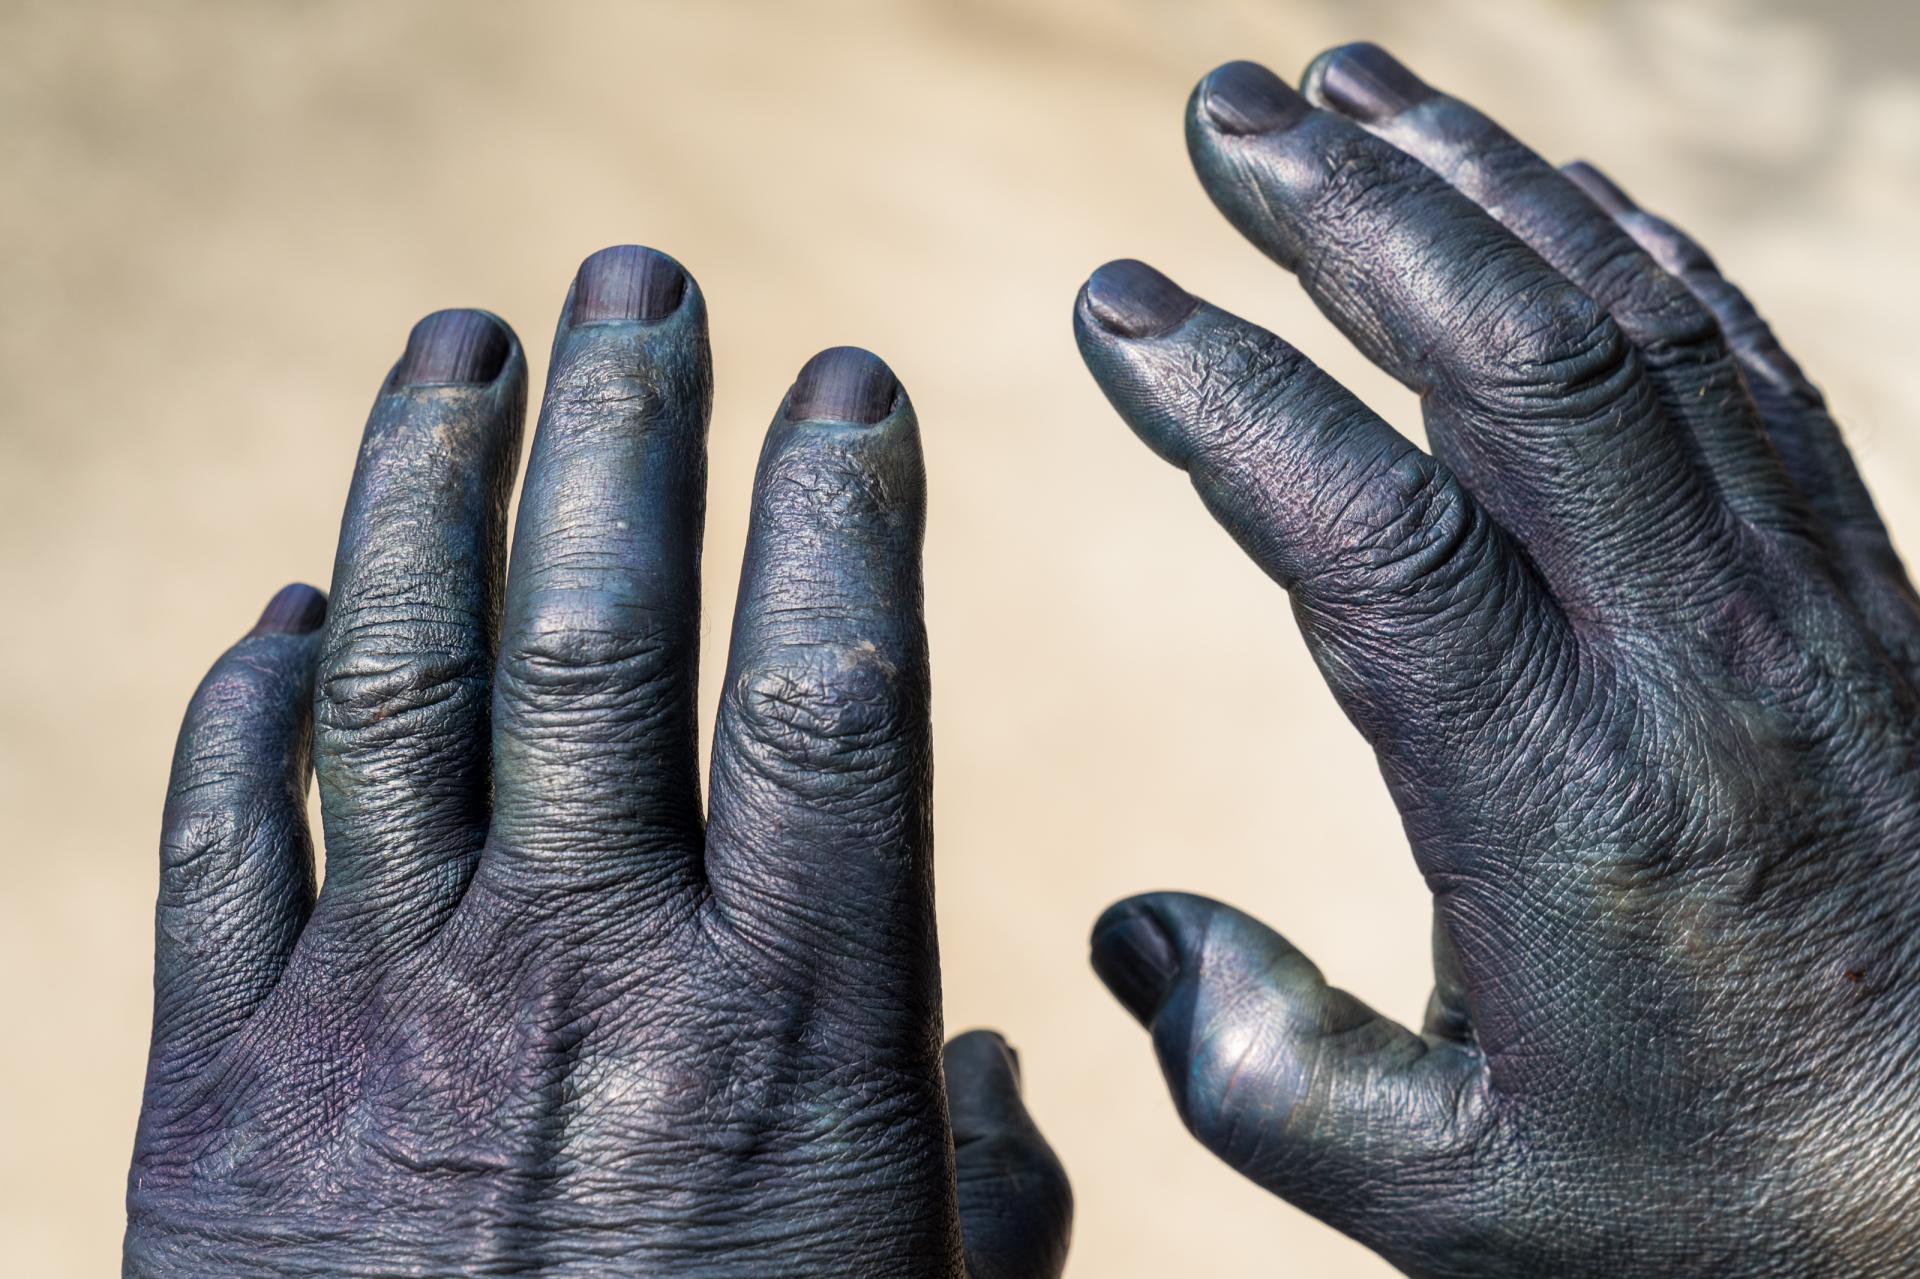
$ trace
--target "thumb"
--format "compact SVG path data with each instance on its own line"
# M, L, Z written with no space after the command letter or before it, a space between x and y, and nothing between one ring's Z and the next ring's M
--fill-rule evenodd
M1149 1029L1178 1113L1195 1138L1245 1176L1394 1260L1426 1266L1481 1234L1489 1222L1475 1207L1489 1188L1477 1172L1492 1125L1479 1052L1458 1042L1424 1039L1327 983L1317 968L1279 934L1229 906L1199 896L1160 892L1118 902L1095 923L1091 963L1115 996Z
M1072 1196L1064 1169L1029 1116L1020 1095L1021 1084L1018 1057L998 1032L975 1029L954 1038L945 1046L944 1063L955 1154L958 1202L970 1279L1054 1279L1064 1268L1072 1217Z

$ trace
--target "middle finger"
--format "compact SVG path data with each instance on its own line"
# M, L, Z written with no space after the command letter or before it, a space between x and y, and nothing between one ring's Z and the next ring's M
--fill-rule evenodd
M637 246L618 246L593 254L579 269L562 318L516 527L495 689L495 820L485 873L490 885L581 887L630 879L662 892L696 882L700 833L696 711L700 552L703 527L711 368L704 303L698 287L671 257Z

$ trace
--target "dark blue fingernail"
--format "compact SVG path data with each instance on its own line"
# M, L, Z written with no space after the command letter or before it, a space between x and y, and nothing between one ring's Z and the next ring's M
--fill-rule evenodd
M622 245L604 249L586 258L577 272L569 322L575 324L612 321L658 321L678 308L686 290L687 278L677 263L665 255L638 245Z
M1097 974L1119 1002L1144 1025L1149 1026L1180 976L1180 961L1176 947L1159 921L1146 909L1124 903L1109 910L1096 925L1091 942L1091 963Z
M1586 161L1575 161L1563 167L1563 173L1596 204L1609 214L1615 216L1638 211L1638 207L1625 192L1603 173Z
M1317 68L1321 97L1334 109L1361 122L1370 123L1388 120L1412 106L1434 96L1434 91L1383 48L1371 43L1353 43L1328 52L1319 61Z
M789 420L836 419L864 425L877 423L890 414L900 385L887 365L872 353L856 347L837 347L821 351L809 360L799 373L789 394L786 416Z
M325 620L327 601L323 593L309 585L294 583L281 588L267 604L250 634L255 636L275 634L306 635L318 629Z
M1124 259L1107 263L1091 275L1084 289L1089 309L1105 330L1132 339L1157 336L1174 328L1194 310L1199 300L1150 266L1136 260Z
M433 313L419 321L410 333L405 351L393 374L394 385L404 387L487 384L498 375L512 350L512 338L497 320L483 312L463 308Z
M1250 61L1235 61L1215 69L1202 81L1200 96L1203 107L1219 129L1234 135L1258 135L1285 129L1307 116L1313 108L1300 94L1264 66Z

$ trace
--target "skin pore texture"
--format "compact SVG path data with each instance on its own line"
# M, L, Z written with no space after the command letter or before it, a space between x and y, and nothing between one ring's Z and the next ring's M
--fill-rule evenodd
M128 1191L127 1276L435 1275L914 1276L1051 1279L1064 1263L1072 1201L1062 1169L1022 1107L1018 1058L996 1034L976 1030L943 1046L931 876L929 683L919 575L925 485L914 408L885 363L850 347L821 352L801 372L766 435L704 805L696 747L698 591L711 379L705 300L672 258L627 245L588 258L565 303L509 557L506 517L526 398L526 363L514 334L484 312L444 311L421 321L374 402L348 500L331 594L289 586L210 672L186 713L164 816L152 1048ZM317 772L329 860L318 894L304 797Z
M1421 396L1432 452L1420 451L1278 337L1211 306L1138 261L1103 266L1079 295L1074 324L1087 367L1147 446L1187 473L1206 508L1283 589L1325 679L1376 755L1434 902L1435 994L1420 1032L1390 1022L1334 987L1278 934L1228 905L1164 892L1119 902L1094 927L1093 964L1149 1032L1180 1116L1198 1139L1248 1177L1419 1275L1912 1275L1920 1254L1920 606L1821 396L1707 254L1584 164L1558 170L1467 104L1429 87L1379 48L1355 44L1321 56L1296 92L1259 65L1230 63L1203 79L1187 109L1188 145L1203 186L1232 224L1287 271L1365 354Z

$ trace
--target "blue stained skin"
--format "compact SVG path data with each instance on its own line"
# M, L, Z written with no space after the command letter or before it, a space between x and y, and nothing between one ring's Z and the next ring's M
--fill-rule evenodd
M913 408L884 362L843 347L810 361L770 428L762 457L705 805L696 753L698 590L711 379L704 298L671 257L625 245L586 260L564 311L509 558L505 520L526 396L525 358L507 326L480 311L441 312L421 322L374 404L347 506L331 595L289 586L205 679L185 718L164 817L152 1052L129 1184L126 1275L956 1276L1045 1279L1063 1267L1072 1205L1064 1173L1022 1106L1017 1058L997 1034L975 1030L943 1046L931 882L929 683L919 580L925 482ZM330 860L318 895L304 805L310 768L318 773Z
M1203 186L1232 223L1287 270L1365 354L1421 395L1433 453L1421 452L1277 336L1206 304L1139 262L1102 266L1079 296L1074 325L1087 365L1123 419L1160 455L1186 471L1208 510L1285 590L1323 675L1376 754L1435 902L1435 993L1420 1033L1390 1022L1334 986L1279 935L1229 905L1171 892L1119 902L1094 927L1093 966L1151 1034L1178 1112L1198 1139L1255 1181L1365 1243L1410 1274L1436 1276L1909 1275L1920 1271L1920 604L1820 395L1706 253L1583 164L1558 171L1467 104L1435 91L1382 50L1363 44L1322 55L1297 93L1260 66L1232 63L1203 80L1188 108L1188 144Z

